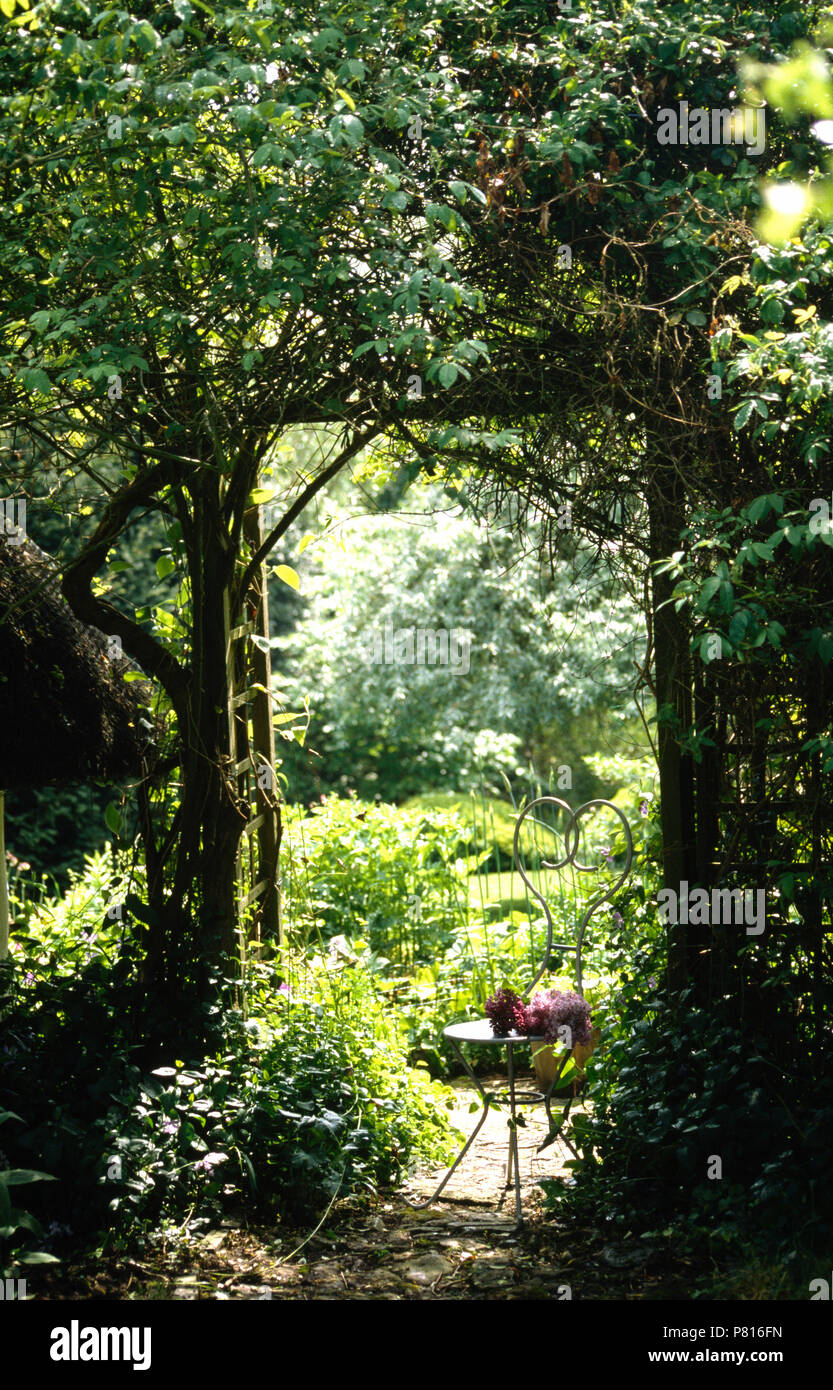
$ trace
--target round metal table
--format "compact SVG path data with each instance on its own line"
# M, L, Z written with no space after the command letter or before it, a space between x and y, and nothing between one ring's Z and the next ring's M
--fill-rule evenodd
M551 795L535 797L524 808L516 820L513 842L513 862L530 895L541 905L548 928L539 968L521 994L527 997L549 969L554 950L575 956L576 992L583 998L582 956L585 932L593 914L625 884L633 862L633 841L627 818L619 807L605 799L595 797L573 810L567 802ZM551 873L570 870L578 874L598 874L604 864L610 868L611 849L597 847L589 853L600 855L599 863L587 863L587 846L582 848L580 822L590 812L590 821L585 821L585 833L594 813L604 808L619 820L624 837L624 867L611 869L615 881L600 886L600 891L591 896L579 918L574 941L553 941L554 921L548 901L526 872L521 857L521 830L527 818L538 834L542 829L555 836L557 844L563 837L564 849L554 861L541 856L538 868ZM551 1132L538 1151L560 1137L577 1159L578 1154L563 1132L572 1102L572 1093L568 1098L560 1123L556 1126L551 1113L551 1096L573 1050L566 1045L554 1077L546 1091L518 1094L515 1082L515 1049L520 1045L547 1046L547 1039L514 1033L495 1037L489 1018L448 1025L443 1031L482 1098L483 1112L469 1138L430 1199L409 1205L419 1208L435 1202L472 1145L486 1119L491 1103L504 1097L489 1096L468 1062L460 1045L505 1047L507 1053L508 1095L511 1114L506 1188L514 1182L517 1223L522 1224L516 1117L517 1104L545 1104ZM551 816L566 815L567 822L563 831L541 819L545 807Z
M546 1091L518 1092L516 1088L515 1049L519 1046L541 1047L550 1045L544 1037L523 1035L514 1031L507 1035L495 1035L490 1020L485 1018L467 1022L449 1025L443 1031L443 1036L449 1040L464 1069L474 1084L482 1099L482 1113L475 1127L455 1160L430 1198L420 1203L409 1203L417 1208L431 1205L439 1196L474 1142L488 1115L490 1107L499 1098L487 1092L470 1065L460 1045L505 1047L507 1055L508 1102L510 1107L508 1156L506 1187L514 1184L516 1219L519 1226L523 1221L519 1178L516 1109L519 1104L546 1104L551 1132L547 1144L559 1134L559 1128L554 1131L550 1105L551 1094L572 1051L566 1047L552 1083ZM575 1152L565 1137L565 1143Z

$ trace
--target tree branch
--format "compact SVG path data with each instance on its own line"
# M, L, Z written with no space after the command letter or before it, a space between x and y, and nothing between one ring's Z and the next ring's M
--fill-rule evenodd
M352 443L338 455L335 460L309 483L265 539L250 561L242 577L238 591L241 596L246 594L261 564L277 542L286 532L312 499L370 440L383 431L388 421L380 420L354 436Z
M159 464L141 476L110 500L92 537L77 557L63 571L62 592L73 611L80 620L108 634L119 636L125 648L147 673L158 679L168 694L183 728L186 716L187 674L172 654L147 632L110 603L92 594L92 582L113 542L123 532L128 516L134 507L147 501L156 489L170 479L170 465Z

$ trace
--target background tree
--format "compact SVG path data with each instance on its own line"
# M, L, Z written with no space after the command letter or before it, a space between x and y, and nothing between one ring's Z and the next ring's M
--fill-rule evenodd
M64 592L78 616L113 636L160 686L174 722L182 795L169 824L144 827L153 928L150 955L175 987L190 960L234 945L234 862L244 815L230 776L224 608L238 621L261 562L312 496L396 416L407 397L406 370L445 388L484 349L457 331L458 306L477 300L434 244L433 223L451 214L426 199L402 161L416 116L436 121L432 139L441 145L449 100L425 55L435 40L429 4L424 32L412 33L384 6L341 9L337 25L298 6L277 16L236 3L210 10L179 0L163 11L93 15L75 3L44 4L27 23L13 22L3 56L2 267L6 288L1 422L9 445L31 438L49 451L62 477L83 473L93 522L64 569ZM120 538L148 511L163 518L170 554L167 567L181 578L179 618L157 608L155 627L111 601L99 577ZM329 449L312 473L277 475L286 509L261 546L253 545L244 524L280 433L303 420L329 426ZM2 478L6 491L27 487L26 468L7 459Z
M645 652L638 613L625 594L613 591L609 575L564 527L559 556L541 557L531 525L524 550L509 519L486 525L440 487L411 486L396 513L350 517L347 508L333 509L326 537L305 548L301 559L303 616L288 640L277 643L281 688L295 708L308 700L312 720L303 748L289 744L284 759L290 799L307 798L316 791L355 789L360 795L395 800L431 791L468 791L485 785L491 794L506 795L505 777L518 791L518 774L528 783L527 766L555 787L561 766L569 766L569 790L598 790L581 757L621 738L636 716L630 702ZM423 633L422 657L415 635L409 650L407 632ZM441 654L439 633L452 634Z

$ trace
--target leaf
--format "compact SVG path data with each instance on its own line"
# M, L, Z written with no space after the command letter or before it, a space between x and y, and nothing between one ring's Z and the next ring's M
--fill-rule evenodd
M117 836L120 834L122 819L119 809L115 802L110 801L105 809L105 823L110 831Z
M745 510L745 514L751 523L758 523L770 510L774 510L779 514L783 512L784 506L783 498L775 494L758 496Z
M742 275L732 275L724 282L720 289L720 294L732 295L744 282Z
M39 368L27 368L18 373L18 379L27 390L40 392L42 394L48 394L52 388L52 383L46 372Z
M303 553L309 544L311 544L316 538L313 533L306 533L301 540L298 547L299 554Z
M753 410L755 403L753 399L747 399L741 405L734 417L733 426L735 432L739 432L748 422Z
M11 1207L9 1224L0 1226L0 1240L7 1240L17 1230L26 1229L38 1236L42 1236L42 1229L39 1222L31 1213Z
M362 121L354 115L341 117L343 128L347 134L351 145L355 148L360 142L364 135L364 127Z
M175 571L176 565L172 556L168 555L163 555L156 560L156 573L159 579L163 579Z
M282 564L275 567L273 571L276 577L297 591L300 591L300 579L298 574L295 569L287 565Z
M39 1170L23 1169L7 1169L0 1172L0 1185L11 1186L21 1185L39 1181L57 1181L54 1175L48 1174Z
M60 1263L59 1258L45 1252L24 1251L15 1253L15 1260L21 1264L30 1265L42 1265L54 1263Z
M342 88L337 88L337 94L348 106L351 112L355 112L356 108L356 104L349 92Z
M271 161L274 154L278 153L278 148L274 143L266 142L257 149L252 158L252 163L254 167L262 167Z
M154 926L158 924L158 915L149 905L144 903L136 894L128 893L125 900L125 907L132 917L149 926Z
M701 612L706 611L712 598L720 587L721 581L719 578L711 577L704 582L697 599L696 604L697 609Z
M275 487L260 487L253 490L250 495L249 500L253 506L267 503L275 497L277 490Z
M452 363L445 363L439 368L438 377L441 385L445 387L451 387L455 382L458 375L458 369L456 365Z

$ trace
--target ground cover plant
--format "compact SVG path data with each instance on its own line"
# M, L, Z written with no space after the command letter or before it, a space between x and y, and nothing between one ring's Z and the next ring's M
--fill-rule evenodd
M371 973L352 961L350 969L317 968L298 956L289 987L275 965L253 964L246 980L228 979L231 1003L219 1018L181 1029L176 1049L150 1059L132 1034L137 953L130 921L107 917L106 905L123 885L124 868L104 854L97 856L66 898L30 906L26 931L18 935L4 975L4 1043L0 1055L0 1084L13 1109L27 1100L25 1128L7 1139L10 1171L47 1164L52 1181L37 1206L41 1225L27 1225L30 1246L36 1245L40 1228L52 1230L52 1247L60 1251L73 1241L132 1242L172 1223L198 1229L241 1205L286 1217L310 1214L338 1195L369 1194L394 1181L418 1158L439 1160L447 1155L451 1138L443 1093L421 1072L408 1067L406 1046Z

